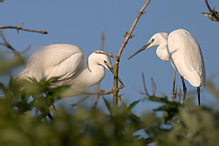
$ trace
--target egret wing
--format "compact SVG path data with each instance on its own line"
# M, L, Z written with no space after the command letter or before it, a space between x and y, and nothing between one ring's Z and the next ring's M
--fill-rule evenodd
M168 40L168 50L169 48L171 62L181 75L182 76L186 79L194 86L201 86L206 83L205 82L205 69L202 54L199 46L195 39L192 37L190 33L182 29L180 29L170 33Z
M73 77L74 75L85 67L86 67L86 60L85 56L81 50L77 46L66 44L53 44L55 45L51 45L43 47L37 52L30 57L27 62L26 67L22 73L20 75L24 76L24 75L28 77L37 79L38 81L42 79L42 78L46 78L48 79L54 77L60 77L59 80L62 80L66 78Z
M78 74L86 67L85 60L85 56L83 54L79 53L75 53L73 54L64 60L61 61L57 64L46 69L45 70L44 75L45 75L47 79L54 77L59 77L58 81L59 80L63 80L67 79L72 78Z

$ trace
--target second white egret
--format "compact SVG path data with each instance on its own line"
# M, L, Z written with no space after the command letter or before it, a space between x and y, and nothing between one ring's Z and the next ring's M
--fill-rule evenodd
M130 55L129 59L144 50L155 46L158 46L156 52L157 55L161 60L166 61L170 61L173 67L178 71L181 76L182 81L183 85L184 94L184 98L185 100L186 92L186 87L184 81L184 77L192 86L197 87L198 98L198 102L200 106L200 88L198 87L205 86L206 81L205 68L204 62L201 50L199 45L197 42L189 32L183 29L177 29L179 30L172 31L170 34L162 32L161 33L157 33L151 37L147 44L140 49L131 56Z

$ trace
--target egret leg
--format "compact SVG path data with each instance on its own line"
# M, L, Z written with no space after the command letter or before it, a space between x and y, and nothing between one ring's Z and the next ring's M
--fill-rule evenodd
M200 107L200 87L197 87L198 100L199 105Z
M183 102L186 98L186 94L187 90L184 80L184 79L181 75L181 78L183 86L183 93L184 91Z
M172 103L173 101L176 97L175 88L175 81L176 75L176 71L174 71L174 77L173 84L172 97Z

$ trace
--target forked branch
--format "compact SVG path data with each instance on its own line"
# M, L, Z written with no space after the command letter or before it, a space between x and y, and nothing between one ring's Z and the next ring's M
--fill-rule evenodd
M209 5L207 0L205 0L206 5L209 11L209 13L202 12L202 15L203 13L205 17L206 16L208 18L212 21L219 22L219 15L214 7L213 11Z

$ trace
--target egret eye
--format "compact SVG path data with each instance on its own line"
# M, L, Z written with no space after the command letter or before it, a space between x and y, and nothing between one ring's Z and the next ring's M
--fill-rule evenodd
M104 60L104 63L106 63L108 62Z
M154 39L152 39L151 42L154 42Z

